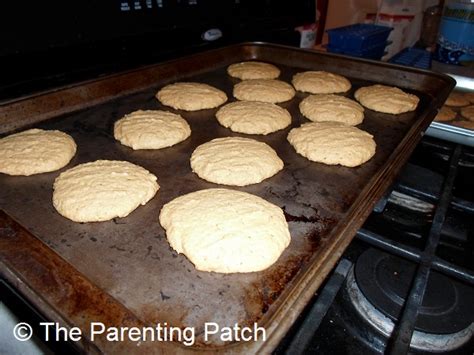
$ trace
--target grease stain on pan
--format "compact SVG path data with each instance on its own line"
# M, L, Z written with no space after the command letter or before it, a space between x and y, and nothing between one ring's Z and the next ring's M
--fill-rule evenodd
M251 291L247 292L250 296L245 302L245 310L255 310L247 313L251 318L247 319L248 325L258 321L268 310L273 303L277 300L280 295L288 286L300 270L306 266L313 253L320 246L322 234L326 234L327 228L318 226L305 233L304 237L298 242L304 244L305 253L303 254L288 257L282 262L266 271L268 274L263 277L261 282L253 283L250 287ZM308 217L301 216L296 218L305 222Z

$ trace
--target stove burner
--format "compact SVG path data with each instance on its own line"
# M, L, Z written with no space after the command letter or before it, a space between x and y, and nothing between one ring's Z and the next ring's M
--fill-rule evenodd
M349 273L346 280L345 291L348 296L352 306L355 308L359 315L364 320L379 333L383 335L387 340L392 334L395 324L392 320L376 308L364 295L358 285L353 268ZM467 327L457 332L449 334L434 334L415 330L411 339L410 346L413 349L430 352L445 352L455 350L466 345L474 335L474 323L470 323ZM369 336L371 340L369 344L376 342L377 336ZM358 326L363 329L363 324ZM382 348L386 347L383 344Z
M372 248L361 254L356 263L355 270L355 277L362 293L377 309L392 320L397 320L401 313L404 302L409 292L413 278L416 272L417 264ZM431 272L422 305L419 310L415 329L423 332L437 334L450 334L459 332L471 325L474 312L474 289L447 277L437 272Z

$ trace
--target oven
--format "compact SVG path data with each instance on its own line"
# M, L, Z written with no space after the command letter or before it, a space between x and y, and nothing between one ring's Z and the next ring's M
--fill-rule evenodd
M293 315L290 306L285 315L291 314L291 321L279 318L285 332L266 351L277 353L394 353L436 353L471 354L473 350L474 314L473 218L474 210L474 148L465 144L426 136L396 164L404 166L396 178L388 174L383 196L365 206L374 205L371 213L356 215L362 225L350 243L337 251L343 253L328 259L333 271L317 282L318 286L314 291L307 285L300 289L306 300L298 302ZM301 35L293 28L314 21L314 1L297 1L286 7L276 1L108 1L99 5L88 1L73 6L62 3L53 9L32 1L27 19L37 31L28 31L16 23L14 16L5 16L5 36L9 41L1 56L4 79L0 95L5 104L14 103L18 97L35 97L38 91L46 90L51 95L50 106L62 114L63 101L53 98L57 88L66 86L72 90L69 98L77 96L106 101L94 96L99 90L85 91L74 85L85 80L92 86L97 78L106 80L110 76L144 67L147 74L153 74L153 64L210 50L218 50L245 41L260 41L298 46ZM12 340L9 328L21 322L33 325L38 338L46 339L45 328L37 325L65 315L44 311L47 300L39 298L33 286L20 280L15 284L9 274L1 283L1 300L14 315L5 324L1 341ZM60 339L51 339L38 347L46 352L100 352L102 347ZM134 315L97 293L95 309L111 310L126 325ZM89 286L67 263L61 264L62 276L73 278L76 285ZM302 224L331 222L286 214L287 220ZM66 296L63 302L74 305L76 313L89 306ZM74 127L80 132L104 133L87 124ZM13 339L13 344L5 344L3 348L25 352L38 350L17 348L18 342ZM3 239L13 238L12 230L4 226L0 230ZM5 5L11 13L21 13L20 3ZM262 55L269 61L280 53L278 48ZM10 114L6 119L10 130L18 128ZM76 314L60 325L70 330L76 324L68 323ZM66 250L70 241L65 236L62 246L48 245ZM42 281L43 291L55 285ZM66 15L61 18L51 15L53 10ZM120 353L120 344L107 350ZM294 264L291 272L296 273L302 264ZM165 292L160 294L162 301L170 297ZM414 145L420 140L414 136L410 144ZM12 271L8 268L3 270L3 277ZM138 89L127 94L141 95ZM34 223L40 230L43 221ZM420 131L427 126L418 122ZM285 63L293 63L290 54ZM117 256L125 250L115 249ZM319 240L310 247L318 248Z

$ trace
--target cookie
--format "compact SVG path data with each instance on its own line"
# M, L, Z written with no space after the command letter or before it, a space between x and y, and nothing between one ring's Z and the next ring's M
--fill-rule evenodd
M219 184L227 185L242 186L258 183L274 175L283 168L283 163L274 150L266 144L249 138L231 137L214 139L197 147L192 154L190 161L192 170L201 178L207 181Z
M256 79L252 80L246 80L234 85L233 96L239 100L250 101L258 101L272 103L276 103L288 101L294 97L295 91L293 87L287 83L279 80L271 79Z
M227 95L222 91L209 85L195 82L179 82L163 87L156 95L157 99L164 105L169 106L175 109L179 109L187 111L194 111L204 109L208 109L217 107L227 101Z
M471 106L463 107L460 112L462 116L468 120L473 121L474 121L474 105L469 105Z
M140 205L144 205L155 195L159 188L156 177L145 169L126 161L97 160L97 161L79 165L60 174L54 182L53 203L56 210L63 216L75 222L91 222L106 221L118 217L125 217Z
M157 110L139 110L126 115L115 123L114 128L114 137L123 144L136 150L143 149L159 149L172 146L184 140L190 136L191 130L187 122L179 115L169 112Z
M271 103L252 101L237 101L225 105L218 110L216 114L216 118L221 125L235 132L249 134L258 134L265 135L285 128L291 124L291 115L287 110L275 104Z
M324 71L308 71L304 72L298 73L293 76L292 83L296 90L316 94L321 94L338 93L347 92L351 87L350 81L346 78L340 75Z
M296 152L312 161L319 162L329 165L336 165L338 164L349 167L354 167L362 164L369 160L375 153L376 145L372 135L355 127L338 122L313 122L304 124L301 127L292 129L287 138L291 145L295 148Z
M474 130L474 121L454 121L450 124L457 126L468 129Z
M216 188L197 191L179 197L164 205L159 216L160 223L166 231L166 236L171 247L179 253L185 255L195 266L197 270L222 273L244 273L264 270L276 262L284 250L289 244L291 239L288 226L281 208L254 195L244 192L227 189Z
M407 93L398 88L378 84L361 88L356 91L354 95L357 100L364 106L372 110L385 113L398 114L416 110L419 100L419 98L415 95Z
M463 94L464 98L466 98L470 103L474 103L474 92L466 92L464 93Z
M10 175L22 175L27 176L42 173L55 171L67 165L75 154L77 147L72 137L65 133L55 130L30 129L25 131L7 136L0 139L0 172Z
M441 122L453 121L456 116L456 112L447 106L442 106L438 113L434 119L434 121Z
M470 104L470 100L466 97L464 93L458 92L451 92L451 93L448 97L445 103L445 105L453 107L459 107L466 106Z
M280 70L275 66L271 64L255 61L249 61L232 64L227 69L227 73L231 76L242 80L257 79L276 79L280 74Z
M299 106L300 111L305 117L314 122L329 121L333 121L340 122L351 125L358 125L364 120L364 108L359 104L353 100L342 96L331 94L319 94L317 95L310 95L301 102Z

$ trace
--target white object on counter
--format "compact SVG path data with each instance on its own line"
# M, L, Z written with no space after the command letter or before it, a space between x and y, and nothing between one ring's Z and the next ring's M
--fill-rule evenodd
M300 26L295 29L296 30L300 33L301 37L300 38L300 48L313 48L315 44L317 32L317 23L313 23L308 25Z
M386 48L387 53L381 60L387 60L405 48L413 46L420 38L423 15L424 5L422 1L399 0L382 0L380 4L379 9L375 17L375 24L391 27L394 29L389 36L387 40L393 42Z

